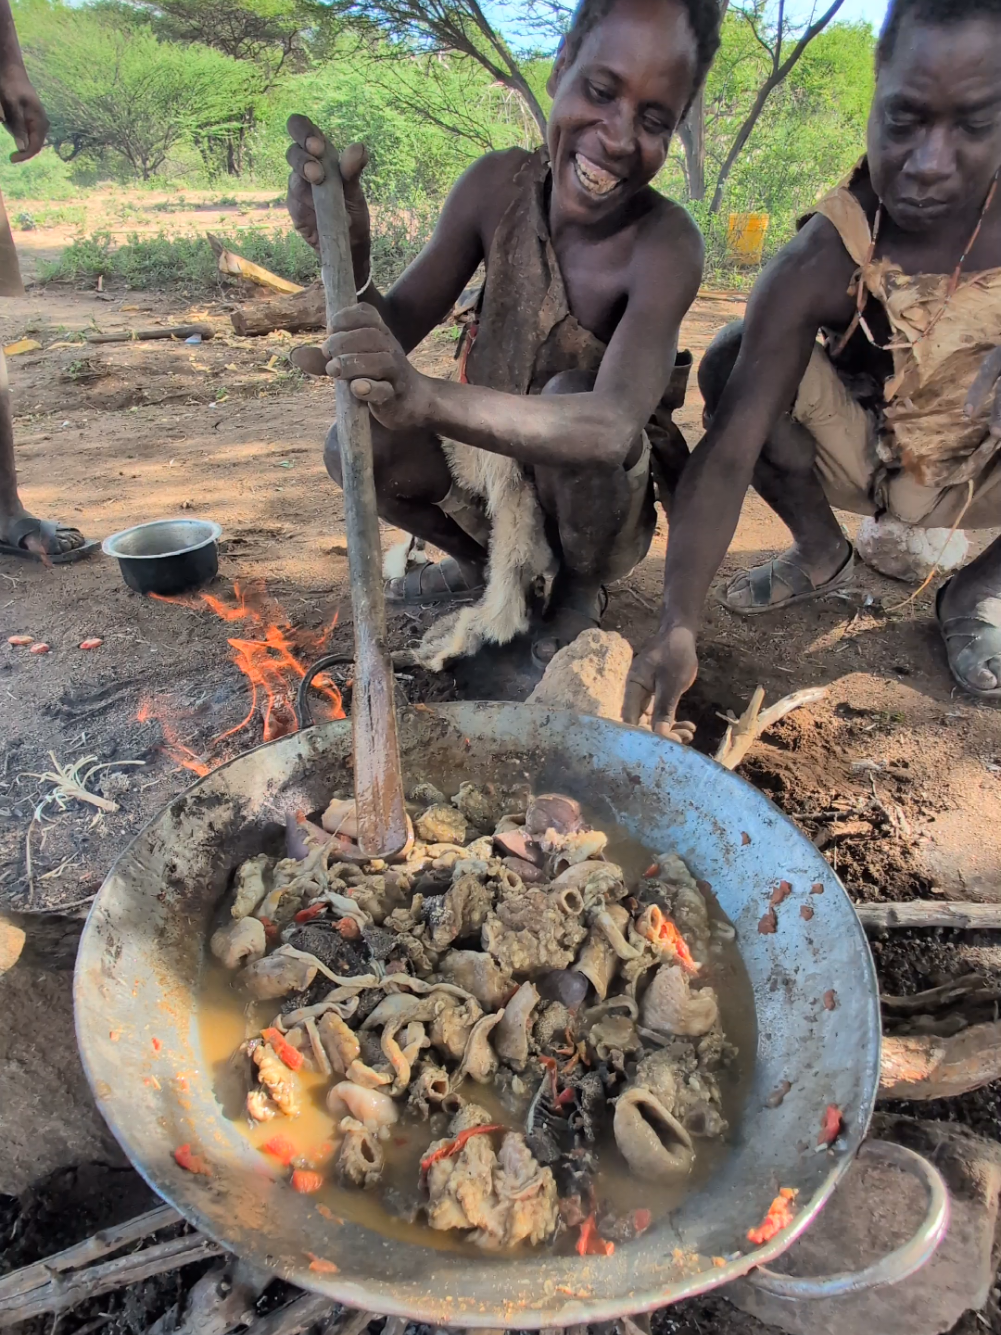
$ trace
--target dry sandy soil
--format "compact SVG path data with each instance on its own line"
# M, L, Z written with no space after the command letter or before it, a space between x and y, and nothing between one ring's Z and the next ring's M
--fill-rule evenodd
M0 306L2 342L31 336L43 347L10 360L24 501L39 514L73 522L95 538L150 519L185 513L216 519L224 529L220 574L210 591L229 606L235 582L265 592L304 662L320 646L347 649L351 632L341 499L322 469L321 444L332 415L332 386L306 381L287 364L291 338L239 339L233 335L227 309L248 295L237 289L198 306L180 297L110 291L102 294L33 286L26 297ZM722 730L719 712L741 709L758 683L770 700L804 686L827 685L825 701L785 721L756 746L742 770L817 841L858 901L930 897L1001 900L1001 714L955 691L933 621L933 590L901 607L910 590L862 568L849 590L791 612L744 621L709 603L702 643L702 673L685 712L699 722L697 746L712 750ZM139 826L192 778L177 762L177 743L208 765L262 739L260 715L224 744L212 740L246 716L251 695L226 643L235 628L203 608L149 601L125 588L115 562L100 556L54 570L16 559L0 560L0 908L77 912L96 891L115 856ZM986 937L926 937L876 945L885 990L914 991L975 968L997 976L1001 957ZM639 645L655 624L666 538L663 520L648 560L612 593L605 624ZM52 805L32 824L33 811L54 785L39 775L89 756L108 765L117 812ZM784 547L786 531L756 497L748 497L723 576ZM197 319L212 323L217 337L197 347L171 342L88 345L73 339L74 331L130 329ZM716 330L742 312L738 296L704 294L686 324L683 343L699 356ZM665 1330L762 1331L750 1318L726 1317L712 1303L673 1310ZM998 1138L997 1089L931 1112L961 1119ZM444 374L453 348L447 331L436 331L416 355L421 368ZM412 698L446 698L469 684L417 675L405 685ZM694 378L680 422L691 443L698 439L701 405ZM37 658L6 644L10 634L28 634L52 646ZM405 616L392 625L395 646L411 645L422 626ZM34 231L18 238L39 253L59 239ZM254 622L243 621L234 634L254 638ZM96 635L104 644L89 653L77 646ZM24 853L31 828L31 875Z

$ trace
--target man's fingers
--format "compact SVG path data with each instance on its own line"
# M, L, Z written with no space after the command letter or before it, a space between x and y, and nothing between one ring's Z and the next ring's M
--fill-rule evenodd
M325 138L309 117L299 114L292 114L287 121L286 128L291 138L302 148L306 148L308 140L313 139L319 142L318 157L325 146Z
M305 374L316 376L326 376L328 359L323 349L315 346L303 346L293 350L289 358L295 366Z
M1001 345L984 358L968 394L964 407L964 414L968 419L976 416L982 409L988 396L1001 374Z
M387 332L386 327L378 311L372 306L362 301L357 304L342 309L335 314L333 322L333 334L338 335L361 329L376 329Z
M390 342L392 336L387 330L371 326L359 328L334 334L326 341L325 347L329 359L355 354L391 352L396 350Z
M351 381L350 387L353 395L364 402L377 405L387 402L395 396L396 392L394 385L387 381L372 380L367 378L359 378Z
M336 356L328 363L327 372L333 378L347 380L365 379L392 381L396 367L396 356L389 352Z
M341 175L345 185L356 185L360 176L368 162L368 152L366 147L363 143L357 142L349 145L340 156L339 163Z
M622 713L623 722L637 726L652 696L652 690L645 682L630 677L626 684Z
M286 161L295 173L301 176L312 185L321 184L326 177L322 166L318 160L297 144L293 143L288 148L286 152Z

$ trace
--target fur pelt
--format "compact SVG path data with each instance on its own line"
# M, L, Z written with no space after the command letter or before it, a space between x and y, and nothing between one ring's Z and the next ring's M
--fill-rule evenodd
M421 664L438 672L448 660L473 654L486 643L505 644L528 627L527 592L538 576L552 574L556 563L545 536L542 510L534 488L516 460L453 441L442 442L454 481L464 490L484 499L491 527L486 589L480 602L452 613L436 622L425 635L417 655Z

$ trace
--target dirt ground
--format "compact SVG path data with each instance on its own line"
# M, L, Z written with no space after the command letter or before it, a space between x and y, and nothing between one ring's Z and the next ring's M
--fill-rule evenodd
M227 311L246 295L235 288L208 302L117 291L98 293L31 286L26 298L0 305L0 336L5 344L27 335L43 347L10 360L23 497L36 513L74 523L98 539L135 523L184 513L217 520L224 530L220 572L210 591L231 606L234 582L266 593L305 662L318 648L348 650L351 620L340 494L324 474L320 447L333 413L333 387L303 379L286 361L292 338L239 339L232 332ZM933 619L934 589L901 607L910 590L863 568L849 590L784 614L743 621L710 602L702 642L702 673L685 712L699 723L697 746L711 751L722 732L721 712L741 709L758 683L771 700L800 687L825 685L825 701L784 721L756 747L741 770L815 839L858 901L926 897L1001 900L1001 713L960 695L949 676ZM223 743L212 742L248 714L249 686L232 660L233 625L206 610L146 600L125 588L115 562L101 556L55 569L6 558L0 568L0 908L79 914L132 834L192 778L177 762L178 746L209 765L262 740L261 716ZM974 968L1001 979L1001 953L986 936L926 934L874 943L885 991L899 992L932 986ZM663 519L649 557L611 596L605 623L638 646L655 625L666 539ZM33 820L38 804L56 785L41 776L85 758L109 766L95 780L120 808L112 813L51 803ZM748 497L723 577L786 545L785 529L756 497ZM660 1320L663 1335L711 1331L755 1335L765 1328L713 1299L673 1309ZM111 331L192 320L209 321L217 336L198 346L170 343L85 344L79 331ZM742 313L740 297L706 293L686 321L683 342L699 357L716 330ZM997 1087L921 1114L960 1119L995 1139L1001 1137ZM436 331L416 355L422 370L445 374L454 347L448 331ZM444 699L456 692L455 678L416 675L404 684L411 698ZM694 378L680 423L691 443L698 438L702 406ZM400 616L392 626L394 647L415 643L421 620ZM6 644L11 634L27 634L52 646L43 657ZM26 236L38 256L50 239L36 231ZM104 641L90 653L77 647L90 636Z

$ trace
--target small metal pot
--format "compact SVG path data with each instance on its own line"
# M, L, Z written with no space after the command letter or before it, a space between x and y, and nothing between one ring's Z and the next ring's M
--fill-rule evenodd
M222 530L218 524L207 520L178 518L150 522L127 529L105 539L102 545L104 554L117 558L125 584L139 593L169 595L199 586L211 580L218 573L218 543Z

